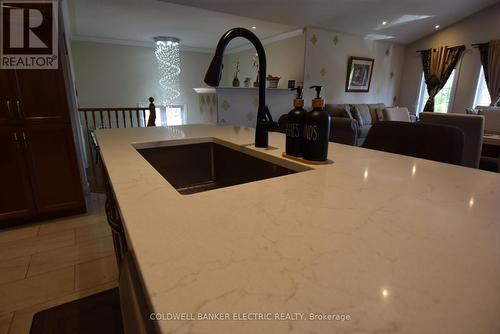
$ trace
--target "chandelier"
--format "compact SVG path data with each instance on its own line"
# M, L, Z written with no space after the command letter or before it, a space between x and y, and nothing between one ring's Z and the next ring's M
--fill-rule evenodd
M180 64L180 54L179 47L180 39L172 37L160 36L154 38L156 47L155 51L155 55L157 59L159 68L159 77L160 75L159 83L162 89L162 97L163 101L166 106L172 105L180 95L179 84L179 75L181 71Z

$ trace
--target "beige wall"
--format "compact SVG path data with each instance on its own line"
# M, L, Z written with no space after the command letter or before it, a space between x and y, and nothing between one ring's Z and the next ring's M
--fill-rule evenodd
M360 36L335 32L316 28L307 28L306 37L305 74L305 105L310 105L315 92L307 88L312 85L323 85L323 97L327 103L377 103L382 102L389 106L394 104L397 100L399 83L401 77L404 54L404 49L401 45L388 42L368 40ZM345 93L345 84L349 56L375 58L371 87L369 93Z
M267 66L267 74L280 77L279 88L287 88L288 80L295 80L298 82L303 82L304 58L304 35L300 35L265 45L264 46L266 54ZM251 77L253 82L256 78L256 71L252 64L252 59L256 52L254 48L238 53L226 55L223 61L224 67L223 76L221 82L221 87L231 87L234 76L235 68L235 61L238 56L240 59L240 72L238 76L240 81L240 87L244 86L243 82L246 77Z
M149 96L160 97L160 87L158 83L157 64L153 48L77 41L72 41L71 46L79 104L80 107L118 107L135 106L139 103L146 102ZM213 122L216 120L209 114L200 112L198 95L191 88L205 86L202 81L211 58L211 54L188 52L181 52L181 63L182 69L180 77L181 96L178 101L187 105L187 123L196 123Z
M412 110L416 109L420 81L422 76L422 67L420 54L415 51L436 47L447 46L465 45L467 49L459 66L458 79L456 89L450 111L457 113L465 113L465 109L473 106L481 64L478 50L471 47L471 43L478 43L487 42L493 39L500 39L500 3L473 15L455 24L432 35L422 39L406 47L405 54L404 70L399 103L401 105L407 106Z

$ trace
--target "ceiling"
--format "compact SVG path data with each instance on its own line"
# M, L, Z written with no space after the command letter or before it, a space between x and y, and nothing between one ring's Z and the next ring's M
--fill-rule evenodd
M170 2L238 15L246 16L283 24L298 26L313 26L380 39L387 38L400 43L409 43L434 32L437 24L442 28L470 15L499 1L497 0L163 0ZM382 25L382 21L386 21L387 25Z
M256 26L255 32L259 38L263 39L291 31L298 28L296 26L278 23L274 23L252 18L180 5L154 0L67 0L72 39L150 46L153 46L153 36L173 36L181 39L181 45L185 50L202 51L209 51L214 49L221 35L231 28L238 26L250 28ZM228 46L229 50L246 44L244 39L235 39Z
M212 51L221 35L230 28L238 26L247 28L256 27L254 31L260 39L264 39L294 31L300 27L311 26L355 34L374 39L387 39L404 44L409 43L434 32L437 24L442 28L497 2L499 0L67 0L72 35L73 39L108 42L122 44L153 45L153 37L163 35L176 37L182 40L181 45L185 50L202 51ZM229 50L248 44L243 39L236 39L228 45Z

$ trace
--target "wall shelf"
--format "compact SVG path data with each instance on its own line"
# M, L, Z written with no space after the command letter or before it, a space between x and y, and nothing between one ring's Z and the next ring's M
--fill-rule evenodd
M216 93L218 92L216 91L256 91L259 89L256 87L220 87L214 88L208 87L204 87L202 88L193 88L194 91L199 94ZM286 88L266 88L266 92L272 92L270 91L281 92L291 92L290 89Z

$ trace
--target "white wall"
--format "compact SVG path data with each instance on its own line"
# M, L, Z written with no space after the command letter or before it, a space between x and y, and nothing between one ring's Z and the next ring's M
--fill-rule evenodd
M457 113L465 113L465 109L473 106L476 89L481 66L479 52L478 50L471 47L471 44L487 42L493 39L500 39L500 3L473 15L430 36L424 38L406 47L403 78L400 90L401 91L399 103L408 107L412 110L416 109L420 81L423 73L420 53L416 51L435 47L465 45L467 48L459 66L458 80L454 97L450 111Z
M267 73L281 78L278 85L279 88L288 88L288 80L296 80L296 82L303 82L304 56L304 44L305 42L304 35L300 35L265 45L264 48L266 53L267 69ZM250 77L253 83L257 75L256 70L252 65L252 59L256 52L254 48L238 53L226 55L223 60L224 67L223 76L221 82L221 87L231 87L234 76L235 68L235 61L238 56L240 59L240 72L238 76L240 81L240 87L244 86L243 82L246 77Z
M258 107L258 88L252 88L242 89L234 88L217 88L218 104L219 122L226 124L239 125L250 127L255 127ZM269 108L273 121L278 121L280 116L290 111L293 107L294 92L287 89L268 89L266 93L266 104Z
M157 64L153 48L77 41L72 41L71 44L79 107L123 107L136 106L139 102L147 103L148 96L159 97L161 88L158 83ZM215 122L215 115L200 112L199 98L192 88L206 86L203 82L204 75L211 59L211 54L188 52L181 52L181 70L180 81L181 95L178 101L187 105L187 123L198 123Z
M397 103L399 82L401 77L404 54L404 46L390 42L369 40L359 36L314 28L307 28L306 35L305 74L305 104L310 106L311 100L315 95L314 91L307 87L314 85L323 85L323 97L327 103L377 103L382 102L389 106ZM367 57L375 59L373 75L369 93L345 93L345 85L349 56Z

